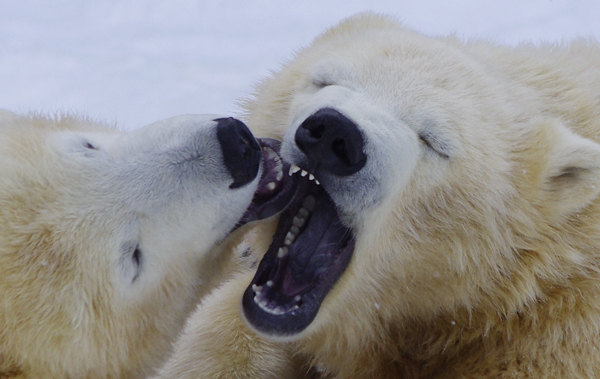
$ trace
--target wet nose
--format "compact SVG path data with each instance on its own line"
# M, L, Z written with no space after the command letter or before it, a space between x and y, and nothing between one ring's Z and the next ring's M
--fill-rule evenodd
M213 120L217 122L217 138L221 146L225 166L233 178L233 182L229 188L234 189L243 186L256 178L259 168L261 156L261 150L258 143L250 131L244 123L234 118L222 118Z
M296 132L295 141L298 147L308 158L308 169L314 172L320 168L338 176L346 176L356 173L365 165L367 157L363 151L364 143L362 134L355 123L339 112L331 108L323 108L309 117L301 124Z

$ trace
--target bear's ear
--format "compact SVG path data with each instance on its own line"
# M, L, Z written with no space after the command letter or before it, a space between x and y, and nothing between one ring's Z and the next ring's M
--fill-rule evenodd
M555 120L545 121L538 125L538 137L543 136L537 139L538 149L542 149L545 162L542 166L539 179L544 194L541 199L545 208L559 217L574 213L588 205L600 194L600 145L588 139L582 137L572 132L559 122Z

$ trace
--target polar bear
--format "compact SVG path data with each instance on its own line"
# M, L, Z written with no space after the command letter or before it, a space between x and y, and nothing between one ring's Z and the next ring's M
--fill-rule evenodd
M200 297L225 274L221 268L231 261L229 245L235 243L225 238L235 227L277 211L275 206L278 192L271 188L282 170L270 142L265 140L259 145L245 125L236 119L189 115L175 117L126 133L75 116L23 116L0 111L0 303L0 378L141 378L152 372L168 354L171 344ZM255 192L263 195L261 199L255 199Z
M291 167L288 174L297 194L280 216L274 233L257 236L269 242L257 271L241 273L209 296L189 321L174 354L162 371L163 378L261 378L322 376L328 378L600 378L600 46L593 40L577 40L568 44L504 46L485 41L462 41L454 37L428 37L407 29L387 16L361 13L325 32L258 87L256 96L247 103L247 122L254 134L282 138L281 156Z

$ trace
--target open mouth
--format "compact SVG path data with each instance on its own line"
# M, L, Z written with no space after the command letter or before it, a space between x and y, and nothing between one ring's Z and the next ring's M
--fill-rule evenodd
M297 334L306 328L315 318L323 300L347 267L353 253L355 241L352 231L342 224L335 204L313 175L293 165L283 163L284 171L279 192L266 203L275 202L279 205L285 201L287 205L281 214L273 241L258 267L256 275L243 295L243 309L248 322L259 331L270 335L287 336ZM257 214L269 214L275 209L268 205ZM254 198L262 199L262 193L260 189ZM257 209L261 208L259 200Z
M257 139L261 149L263 169L255 194L250 205L240 220L234 228L240 227L246 223L271 217L285 208L292 198L295 192L295 187L294 178L288 176L283 174L289 169L290 165L282 161L279 155L279 151L282 143L273 139L265 138Z

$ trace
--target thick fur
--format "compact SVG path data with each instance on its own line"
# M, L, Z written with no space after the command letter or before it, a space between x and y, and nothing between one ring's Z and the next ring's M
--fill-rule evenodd
M228 188L233 180L224 165L213 116L182 116L160 122L130 133L123 133L78 117L21 116L0 111L0 308L0 378L138 378L148 376L168 355L172 344L198 300L220 277L220 269L228 260L226 234L231 231L251 201L258 179L235 191Z
M302 153L294 143L294 132L305 118L324 107L335 108L358 125L366 141L367 165L349 179L330 187L320 180L357 236L356 248L350 266L326 298L314 322L305 331L288 339L254 335L239 315L240 298L252 274L244 274L220 288L202 306L197 315L227 314L227 320L193 316L187 326L186 337L163 372L164 378L245 378L272 369L272 378L292 367L291 357L307 359L304 371L314 367L327 378L600 378L600 114L600 46L590 39L561 44L506 47L483 41L461 41L455 37L431 38L406 29L390 18L366 13L344 21L328 31L260 85L256 97L247 104L248 124L256 134L284 139L282 158L301 166Z

